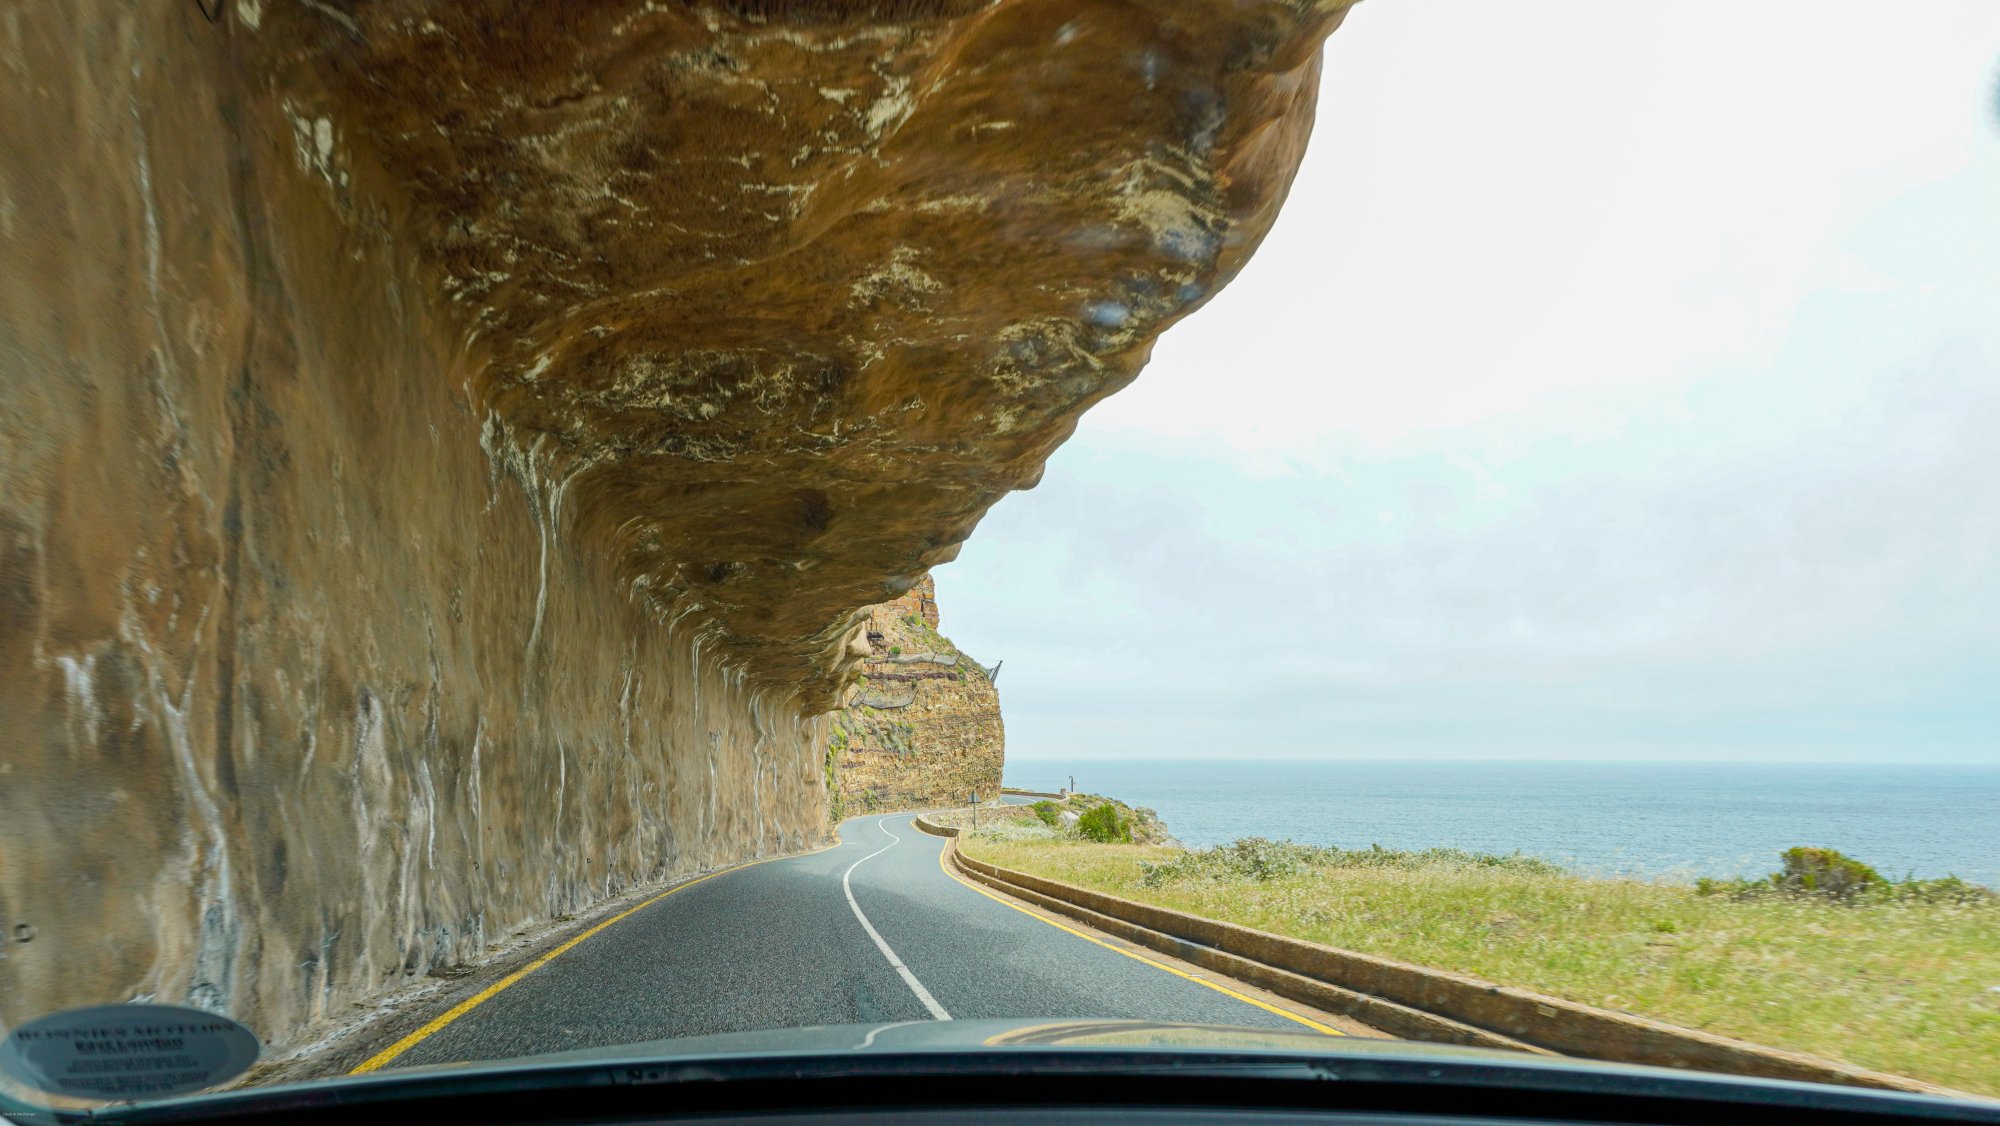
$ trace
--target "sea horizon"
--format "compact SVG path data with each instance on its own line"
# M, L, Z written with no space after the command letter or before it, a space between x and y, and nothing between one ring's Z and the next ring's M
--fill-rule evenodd
M1776 869L1783 849L1799 845L1836 848L1894 878L1953 876L2000 887L2000 763L1555 759L1427 759L1165 758L1137 759L1009 760L1005 783L1028 789L1059 789L1074 773L1078 788L1155 810L1180 842L1197 848L1255 836L1345 847L1458 847L1481 852L1530 854L1587 874L1690 880L1700 876L1758 876Z

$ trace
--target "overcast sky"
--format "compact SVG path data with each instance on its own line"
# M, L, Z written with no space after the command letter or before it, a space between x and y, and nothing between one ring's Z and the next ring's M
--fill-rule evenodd
M1773 758L2000 762L2000 2L1612 1L1366 0L1329 43L1318 126L1279 225L1233 287L1163 338L1139 382L1088 415L1036 490L1003 500L937 582L946 632L982 660L1006 659L1000 683L1011 760L1105 757Z

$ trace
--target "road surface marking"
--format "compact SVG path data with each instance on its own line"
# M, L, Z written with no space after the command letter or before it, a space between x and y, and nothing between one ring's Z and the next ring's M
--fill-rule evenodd
M945 860L949 845L939 853L940 868L949 877L983 896L1082 939L1168 973L1206 987L1249 1005L1308 1027L1329 1036L1343 1036L1344 1032L1308 1018L1256 999L1196 975L1180 970L1080 931L1005 898L951 871Z
M814 854L810 852L788 856L769 857L737 865L685 882L658 894L594 926L472 996L370 1058L350 1071L349 1075L360 1075L380 1069L491 998L599 932L673 894L722 875L774 860L789 859Z
M903 1021L880 1025L870 1029L856 1050L861 1050L870 1047L880 1033L896 1028L927 1023L922 1021Z
M858 860L847 869L842 878L843 889L851 909L876 946L921 1002L937 1021L951 1021L951 1016L900 959L859 907L851 887L851 873L863 864L898 844L902 840L890 831L884 818L877 821L877 826L890 838L891 843Z

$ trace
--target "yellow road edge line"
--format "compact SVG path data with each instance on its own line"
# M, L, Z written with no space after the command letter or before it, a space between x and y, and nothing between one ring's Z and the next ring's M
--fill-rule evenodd
M361 1075L378 1070L493 997L601 931L671 895L720 876L769 862L812 855L838 845L837 832L835 843L806 853L769 857L743 863L698 877L661 892L566 941L521 969L515 971L458 1004L352 1069L348 1075Z
M1168 973L1199 984L1254 1007L1295 1022L1330 1036L1345 1036L1345 1032L1246 995L1204 978L1178 969L1075 929L1027 907L1011 901L952 871L946 863L946 855L956 838L947 838L945 847L939 854L940 868L948 877L1000 904L1011 908L1072 935Z

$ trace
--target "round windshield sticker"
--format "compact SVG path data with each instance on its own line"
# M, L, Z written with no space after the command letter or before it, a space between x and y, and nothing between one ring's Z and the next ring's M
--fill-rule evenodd
M71 1010L47 1016L13 1029L0 1044L0 1074L46 1094L103 1100L126 1100L180 1094L212 1087L244 1073L259 1056L260 1046L254 1034L234 1020L190 1008L147 1004L119 1004Z

